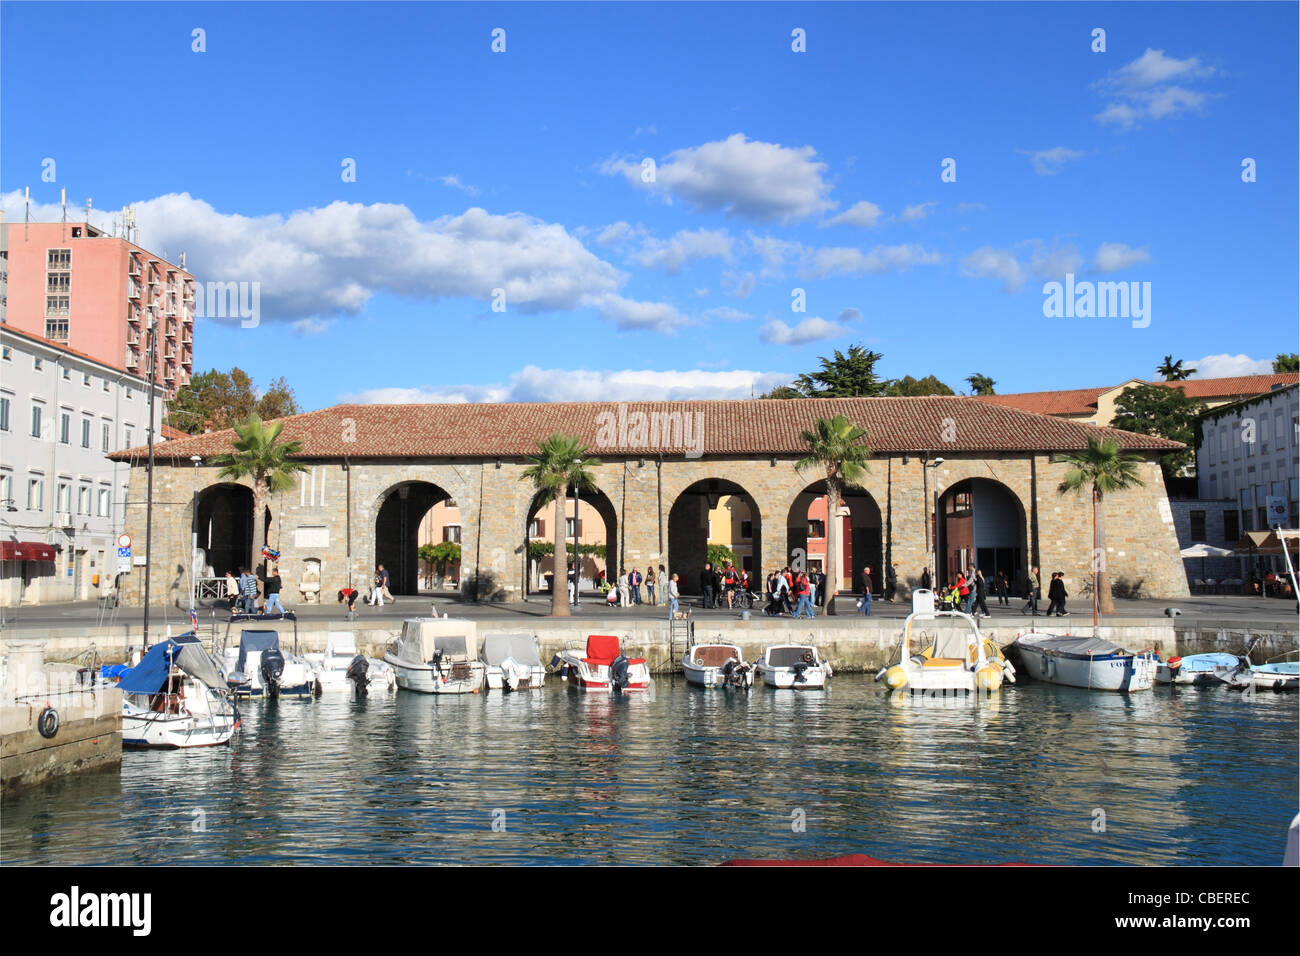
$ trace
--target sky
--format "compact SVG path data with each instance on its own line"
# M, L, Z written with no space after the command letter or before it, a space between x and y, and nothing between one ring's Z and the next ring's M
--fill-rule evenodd
M876 370L885 377L936 375L960 392L973 372L993 377L998 393L1105 385L1154 374L1166 353L1211 376L1269 371L1274 354L1298 350L1297 5L1280 3L394 4L16 3L0 3L0 196L7 222L22 221L27 186L34 220L60 218L59 190L67 188L70 214L110 228L122 207L134 206L144 247L186 260L199 283L233 281L258 291L256 316L197 320L195 369L242 367L260 384L285 376L305 410L350 401L508 401L721 398L760 394L856 343L884 355ZM1050 285L1125 282L1143 314L1045 315Z

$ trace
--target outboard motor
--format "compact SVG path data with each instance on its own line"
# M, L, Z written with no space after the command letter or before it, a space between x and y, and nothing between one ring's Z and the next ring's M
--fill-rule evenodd
M610 663L610 681L612 689L621 692L630 684L629 669L629 659L621 654Z
M733 659L728 659L723 668L723 681L725 686L748 687L746 677L749 668Z
M278 699L280 690L280 678L284 669L285 661L282 653L276 648L270 648L262 652L260 662L260 673L263 685L264 694L271 699Z
M364 655L357 654L350 663L345 674L345 678L353 683L354 691L358 697L367 696L370 679L368 675L369 663Z
M810 665L802 661L798 661L791 666L794 672L794 682L799 684L807 681L806 672Z
M444 651L436 651L429 662L435 673L444 683L446 680L442 668L442 660L444 655Z

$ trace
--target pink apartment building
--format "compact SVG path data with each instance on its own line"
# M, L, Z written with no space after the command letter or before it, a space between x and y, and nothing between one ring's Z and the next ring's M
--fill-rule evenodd
M112 237L86 222L62 223L7 223L0 226L0 254L8 259L0 264L6 273L2 319L8 326L54 341L133 375L147 375L148 321L157 320L157 382L172 396L193 374L194 277L187 271L123 238Z

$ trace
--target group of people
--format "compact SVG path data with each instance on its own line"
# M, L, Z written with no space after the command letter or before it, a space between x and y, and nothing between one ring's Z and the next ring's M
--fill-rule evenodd
M658 595L663 595L666 601L670 583L665 566L661 564L656 571L653 565L648 565L643 576L639 568L634 567L630 572L621 568L616 583L612 586L606 579L604 570L597 575L597 587L605 596L607 605L625 607L644 604L655 605L659 603ZM576 603L576 583L574 566L570 564L569 572L570 602ZM643 602L641 589L644 584L647 596Z
M229 569L225 575L226 596L232 612L250 614L282 614L286 612L280 597L282 582L276 564L264 564L256 574L242 566L238 568L238 577ZM266 604L259 606L259 582Z
M377 564L372 586L366 601L368 605L382 607L385 597L391 603L395 604L396 600L389 589L390 576L383 564ZM359 591L350 585L338 591L338 603L345 603L348 614L354 613L356 602L361 595Z
M1052 572L1049 582L1048 593L1049 604L1045 616L1068 616L1069 612L1065 608L1065 603L1068 596L1064 582L1065 575L1063 571ZM1036 566L1030 570L1027 581L1027 602L1021 610L1022 614L1030 613L1032 615L1038 615L1038 603L1041 597L1040 569Z
M730 561L725 561L720 568L707 561L700 575L700 586L703 597L702 608L719 608L719 602L725 600L726 606L730 609L735 607L737 595L749 591L751 582L748 570L736 569Z
M788 566L768 575L765 584L767 599L764 611L768 616L777 616L787 613L796 618L804 617L811 618L815 616L814 607L823 605L826 576L819 569L811 574L803 571L795 572Z

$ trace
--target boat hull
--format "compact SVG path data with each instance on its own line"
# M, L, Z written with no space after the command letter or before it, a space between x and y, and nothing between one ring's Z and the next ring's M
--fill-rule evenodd
M212 713L199 713L165 714L124 703L122 725L122 747L137 749L181 749L221 745L229 742L238 726L238 717L232 708L221 708Z
M481 692L484 684L485 668L481 661L444 663L439 670L429 665L414 665L409 662L404 662L389 654L383 659L395 672L397 689L428 694L464 694ZM454 677L454 665L462 663L468 668L464 677Z
M607 693L612 690L609 665L591 665L584 659L582 650L565 650L560 653L559 673L566 686L575 690ZM651 680L648 665L644 663L629 664L628 676L629 682L623 690L631 691L649 689Z
M724 673L723 668L717 667L701 667L684 663L683 669L687 682L692 685L704 688L739 687L747 689L753 686L755 674L752 668L746 668L737 679L734 675L729 679Z
M1282 691L1295 691L1300 688L1300 673L1296 673L1284 671L1268 670L1268 665L1252 667L1251 678L1255 688Z
M755 668L765 686L777 689L810 690L824 690L829 678L823 665L810 666L803 671L803 681L797 680L795 668L786 667L768 667L760 662Z
M1027 645L1016 644L1022 664L1021 671L1038 681L1090 690L1132 692L1150 689L1155 682L1157 663L1152 657L1141 655L1106 655L1089 658L1064 655Z
M529 673L527 677L522 678L519 686L509 688L513 691L534 690L542 689L547 672L544 666L536 665L527 669ZM504 691L506 687L503 671L500 666L490 665L486 667L485 673L487 689L495 691Z

